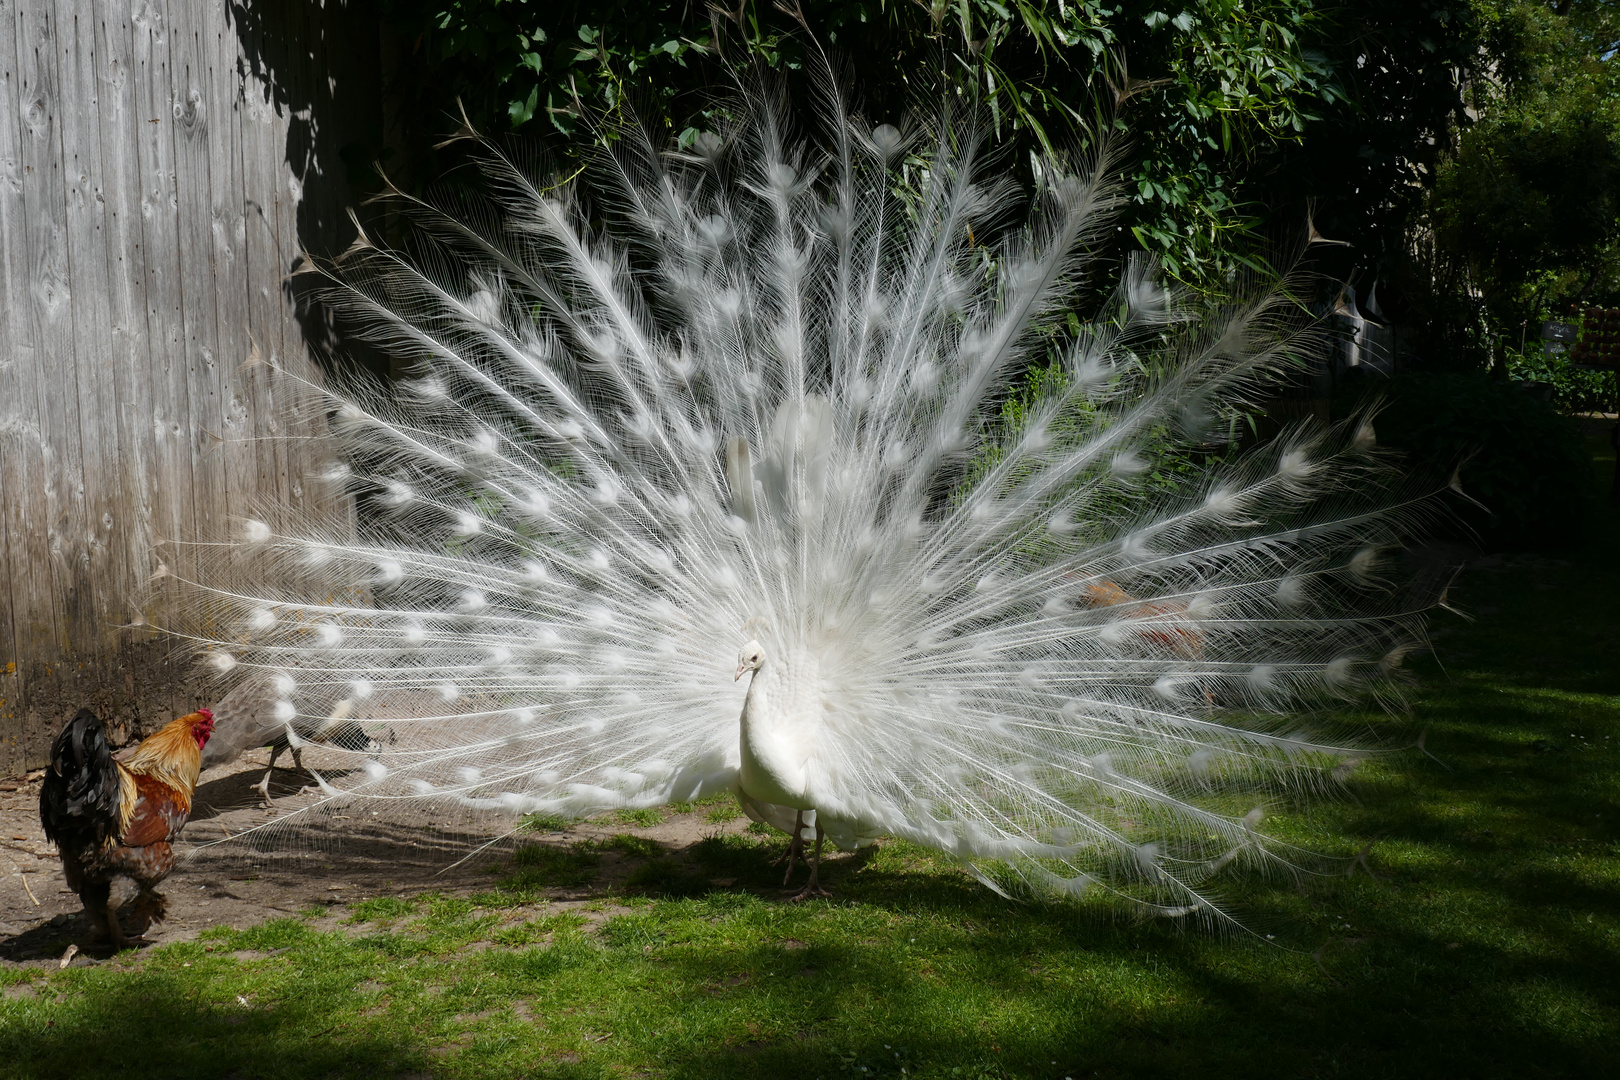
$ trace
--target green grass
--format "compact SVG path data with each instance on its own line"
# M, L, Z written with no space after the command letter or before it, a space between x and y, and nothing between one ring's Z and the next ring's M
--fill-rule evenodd
M1585 549L1468 573L1451 598L1479 620L1439 617L1441 661L1420 663L1411 716L1373 720L1390 745L1410 744L1421 731L1438 762L1415 750L1375 757L1356 778L1351 799L1267 818L1271 833L1339 859L1300 883L1234 878L1227 898L1256 936L1220 938L1105 908L1014 904L998 898L927 852L895 842L836 865L834 901L787 905L776 900L778 842L747 833L718 835L678 854L633 833L571 845L544 836L519 851L495 887L481 896L381 898L348 905L349 923L329 932L293 917L63 972L0 970L0 983L29 982L0 993L0 1072L9 1077L336 1076L768 1078L909 1077L1566 1077L1616 1075L1620 1014L1620 524L1611 512ZM600 904L563 912L543 900L545 888L594 882L611 864L630 868Z
M665 814L662 809L654 808L615 811L611 818L614 823L639 827L653 827L665 821Z

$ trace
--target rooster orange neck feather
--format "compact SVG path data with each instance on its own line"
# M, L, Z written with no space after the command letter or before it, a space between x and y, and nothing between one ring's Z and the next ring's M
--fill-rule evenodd
M128 760L118 765L124 779L121 812L121 828L126 828L134 810L134 776L151 776L173 789L182 808L189 814L192 796L200 773L201 751L193 734L193 727L201 718L196 712L176 719L142 742Z

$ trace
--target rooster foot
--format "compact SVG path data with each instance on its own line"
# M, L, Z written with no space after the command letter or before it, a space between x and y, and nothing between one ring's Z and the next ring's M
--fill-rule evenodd
M131 947L132 937L125 934L122 927L115 920L106 929L100 928L93 934L91 940L94 945L109 945L115 953Z
M155 892L142 892L137 897L131 909L134 917L135 937L140 938L153 925L163 920L167 913L167 900L163 895Z

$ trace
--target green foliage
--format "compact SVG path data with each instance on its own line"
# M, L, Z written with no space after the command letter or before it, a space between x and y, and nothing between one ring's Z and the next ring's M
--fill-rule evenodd
M1620 396L1617 392L1617 372L1578 367L1568 359L1567 354L1552 354L1535 344L1521 353L1516 350L1509 352L1507 364L1510 377L1514 380L1545 383L1552 386L1554 406L1564 412L1620 412Z
M1400 194L1413 170L1392 174L1384 162L1419 158L1457 104L1455 69L1474 49L1469 0L1378 1L1353 9L1317 0L1196 0L1169 7L1157 0L936 0L922 4L872 0L804 0L802 22L782 8L750 0L722 15L702 6L617 0L594 4L529 0L382 0L401 53L393 89L411 160L428 157L454 97L462 100L474 124L487 131L549 132L567 155L593 133L587 117L632 109L667 119L669 133L684 144L714 123L715 92L728 84L721 54L780 72L802 91L802 73L818 65L808 51L824 47L850 70L864 109L875 120L898 122L915 101L954 91L982 101L1020 171L1031 148L1068 149L1088 124L1129 131L1131 152L1121 177L1129 204L1115 244L1155 251L1176 277L1213 288L1232 270L1261 268L1267 201L1290 202L1288 227L1298 229L1304 205L1325 184L1362 204ZM1399 142L1388 151L1344 143L1347 123L1377 142ZM425 178L444 171L436 164L404 167Z
M1499 325L1506 327L1533 316L1527 308L1539 274L1596 276L1616 260L1616 240L1620 238L1620 117L1594 111L1586 96L1538 94L1498 109L1463 134L1457 156L1441 170L1436 187L1433 212L1438 241L1467 264L1470 277Z
M1112 478L1106 461L1073 479L1075 486L1104 482L1088 495L1086 520L1076 522L1075 543L1110 535L1115 524L1147 507L1190 492L1221 460L1239 453L1238 439L1251 422L1248 416L1235 413L1226 417L1224 430L1215 430L1208 445L1193 445L1161 423L1150 428L1131 448L1147 462L1145 471L1127 478ZM1070 386L1070 376L1062 364L1030 366L1022 380L1012 386L980 449L968 463L958 492L969 492L1008 454L1037 414ZM1111 413L1097 409L1088 398L1071 400L1056 416L1047 419L1045 430L1055 446L1075 445L1102 434L1114 418ZM1071 316L1072 328L1078 332L1079 322ZM1139 362L1153 364L1152 357ZM1024 553L1035 556L1033 547Z
M1565 547L1580 542L1584 524L1593 505L1591 457L1574 426L1551 407L1513 383L1478 374L1420 373L1377 384L1372 392L1387 395L1388 405L1374 420L1379 443L1405 451L1416 466L1444 470L1460 464L1461 491L1482 506L1459 504L1458 513L1488 547ZM1348 412L1347 401L1337 411Z
M1608 0L1479 0L1479 57L1467 85L1468 108L1441 140L1442 154L1425 180L1425 210L1410 228L1417 288L1411 289L1411 308L1429 324L1424 359L1429 366L1472 371L1490 363L1501 374L1508 350L1551 313L1564 317L1586 302L1613 303L1620 295L1620 79L1610 58L1620 38L1620 21Z

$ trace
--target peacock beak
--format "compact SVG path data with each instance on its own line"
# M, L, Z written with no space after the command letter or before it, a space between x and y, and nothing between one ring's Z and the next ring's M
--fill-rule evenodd
M734 678L734 682L739 681L747 669L747 665L746 662L740 662L738 666Z

